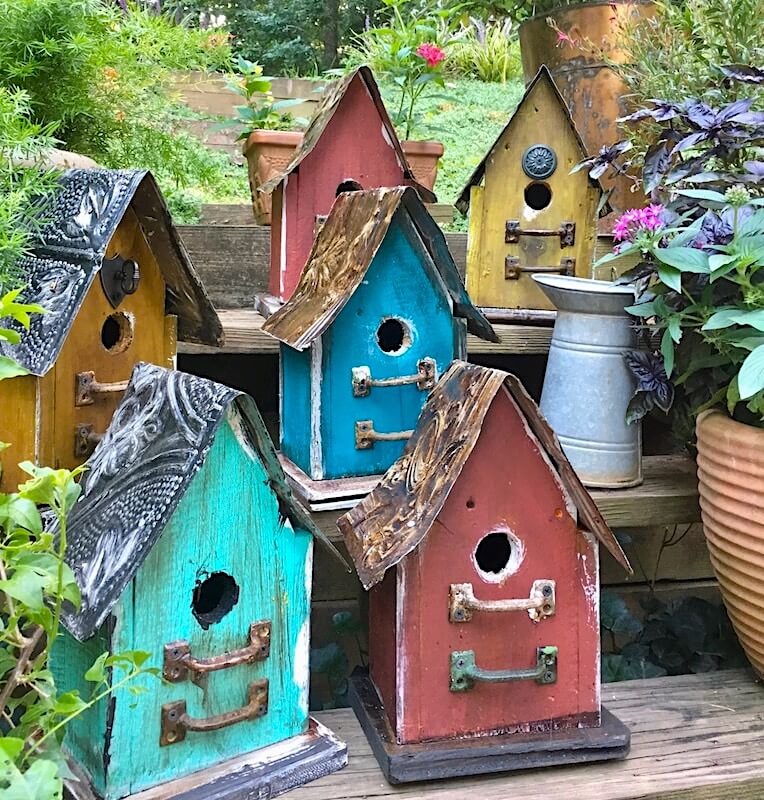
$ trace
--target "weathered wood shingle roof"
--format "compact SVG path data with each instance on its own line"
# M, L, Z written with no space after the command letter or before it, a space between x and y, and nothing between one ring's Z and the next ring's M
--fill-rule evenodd
M466 318L468 331L486 340L499 341L488 321L473 305L466 292L442 232L429 214L415 191L406 187L343 193L337 198L326 221L317 235L307 262L293 295L279 310L269 317L263 327L265 332L298 350L303 350L327 329L362 282L396 214L407 214L435 267L442 278L453 304L454 315Z
M628 560L610 529L565 456L555 435L518 379L503 371L455 361L433 390L422 411L414 433L407 443L402 456L395 462L375 489L337 522L362 584L368 589L382 580L386 571L414 551L425 538L444 506L478 440L484 419L496 395L504 387L510 394L578 512L578 527L591 531L625 569L632 572Z

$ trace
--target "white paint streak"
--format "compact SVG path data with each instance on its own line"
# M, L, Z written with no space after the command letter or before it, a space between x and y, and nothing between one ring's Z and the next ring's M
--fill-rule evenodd
M406 686L405 681L408 664L407 652L404 647L404 612L406 596L405 566L399 564L396 568L396 628L395 632L396 644L396 685L395 689L396 699L396 734L399 738L403 731L406 703L405 690Z
M256 463L260 463L260 459L249 438L244 427L242 417L233 403L226 409L225 418L233 433L237 441L251 461Z
M322 452L321 411L322 356L322 336L318 336L311 346L310 353L311 360L310 369L311 435L310 448L310 461L311 473L310 477L314 480L320 480L324 478Z
M286 258L287 224L286 203L286 192L289 176L285 176L281 186L281 217L279 267L279 279L280 299L284 300L285 292Z
M300 713L307 716L309 709L309 686L310 672L309 663L310 641L310 612L306 610L305 619L297 638L294 655L293 680L298 692L300 707ZM305 581L306 603L309 610L309 600L311 596L313 560L313 546L312 541L309 546L305 561Z
M586 623L595 632L598 642L595 655L595 692L597 709L601 709L601 647L599 646L600 626L599 579L600 581L599 547L595 537L590 532L580 530L579 535L583 537L588 547L588 553L579 553L578 556L582 590L586 597L587 616Z

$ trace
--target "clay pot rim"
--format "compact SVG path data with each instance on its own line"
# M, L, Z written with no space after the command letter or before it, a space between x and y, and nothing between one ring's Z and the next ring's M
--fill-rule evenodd
M596 0L593 2L581 2L573 4L564 4L554 8L549 11L539 13L522 21L518 27L518 30L530 23L544 20L561 12L575 11L584 8L607 6L614 5L652 5L655 0Z
M444 153L444 144L436 140L403 140L401 144L405 154L418 155L436 155L440 158Z
M243 151L246 152L253 145L260 144L292 146L293 147L300 144L304 135L304 131L279 131L264 129L257 129L252 131L243 144Z
M704 411L699 414L696 421L696 432L700 438L702 425L712 426L715 431L724 430L725 434L732 440L736 440L741 436L745 437L747 447L752 436L764 440L764 429L735 420L719 408L713 408ZM712 428L707 427L706 431Z

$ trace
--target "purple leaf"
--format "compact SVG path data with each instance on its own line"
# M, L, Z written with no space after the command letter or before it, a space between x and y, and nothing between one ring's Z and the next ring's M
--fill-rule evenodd
M707 104L697 101L689 101L686 107L686 113L688 118L695 126L705 130L712 128L716 123L716 113Z
M680 152L689 148L703 141L708 140L709 134L705 131L700 131L686 136L678 142L675 148L675 152Z
M661 182L671 163L670 152L671 145L665 142L661 142L650 147L644 157L643 177L644 192L649 195Z
M764 178L764 161L756 161L752 160L744 163L744 167L749 174L756 176L760 178Z
M744 83L757 84L764 83L764 69L758 67L740 64L731 64L719 67L720 71L727 77Z
M740 99L729 104L719 111L717 117L718 121L721 122L732 120L737 115L742 114L750 109L753 101L750 99Z
M730 122L746 125L764 125L764 112L749 111L737 114L729 119ZM741 135L747 135L746 131ZM734 134L738 136L742 134Z

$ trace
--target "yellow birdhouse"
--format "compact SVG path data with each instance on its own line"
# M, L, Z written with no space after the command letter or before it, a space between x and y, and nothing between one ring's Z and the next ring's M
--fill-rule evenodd
M571 169L588 155L572 120L568 108L546 67L542 67L528 87L515 112L489 151L473 173L456 204L461 211L470 214L466 280L468 292L476 305L483 308L552 309L551 305L531 278L532 273L551 273L590 277L596 236L596 221L603 190L599 183L589 178L585 169L571 175Z
M15 359L29 374L0 381L0 441L11 444L2 452L0 489L11 492L26 476L16 465L26 459L57 468L71 468L85 461L107 428L127 386L134 365L141 361L172 367L177 339L214 345L222 342L222 326L186 254L153 177L147 172L79 169L65 172L45 214L45 223L31 250L18 264L23 290L19 299L42 306L46 313L33 315L29 329L3 319L3 326L17 330L18 343L0 343L0 354Z

